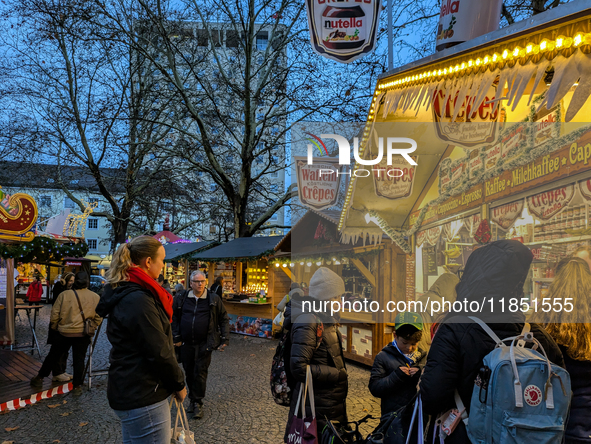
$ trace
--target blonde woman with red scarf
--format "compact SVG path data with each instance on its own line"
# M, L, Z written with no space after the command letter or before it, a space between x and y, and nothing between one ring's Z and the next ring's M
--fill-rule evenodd
M114 255L107 277L108 282L96 311L103 317L108 316L107 335L112 345L107 394L110 405L121 420L122 426L123 443L170 443L171 420L168 399L171 394L181 403L186 395L184 377L175 357L171 329L173 298L156 281L164 265L165 251L161 243L150 236L140 236L120 246Z

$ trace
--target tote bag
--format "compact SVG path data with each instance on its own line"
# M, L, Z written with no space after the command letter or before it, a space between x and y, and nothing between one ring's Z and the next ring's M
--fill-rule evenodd
M300 386L300 390L294 413L291 420L286 442L289 444L319 444L315 411L314 397L312 377L310 366L307 366L306 375L306 380L304 388ZM312 416L306 418L306 397L309 396ZM301 403L301 412L298 411Z

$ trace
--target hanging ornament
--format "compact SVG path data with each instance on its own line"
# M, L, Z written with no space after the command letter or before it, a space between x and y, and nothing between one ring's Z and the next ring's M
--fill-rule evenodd
M490 226L488 220L484 219L480 224L473 238L480 244L485 244L490 242L492 236Z

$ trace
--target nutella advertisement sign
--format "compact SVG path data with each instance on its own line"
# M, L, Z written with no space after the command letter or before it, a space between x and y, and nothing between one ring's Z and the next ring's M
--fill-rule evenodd
M571 184L563 187L537 194L527 198L528 208L531 214L537 218L543 220L548 220L563 210L573 198L575 188L575 184Z
M523 210L524 204L524 200L521 200L493 208L491 210L491 220L505 230L509 229L513 225L517 218L521 216Z
M462 42L470 40L479 36L496 30L499 26L502 4L502 0L482 0L478 1L472 0L442 0L440 11L438 28L436 38L436 48L438 51Z
M379 13L381 9L381 0L345 0L336 2L329 0L306 0L311 43L315 52L324 57L343 63L349 63L362 57L373 50L375 46L376 32L379 20Z
M337 158L314 158L314 164L307 164L307 157L294 157L296 164L296 170L298 190L299 197L301 204L315 210L321 210L329 208L335 205L338 200L338 193L340 185L341 169Z
M474 148L480 145L492 143L496 140L497 123L500 112L498 107L493 111L494 103L487 103L495 98L497 85L493 83L480 103L475 103L476 98L468 96L459 97L460 90L446 98L445 91L438 89L434 94L432 112L438 138L446 142L468 148ZM456 104L461 100L460 106L456 113Z
M590 179L579 182L580 191L582 195L587 201L591 201L591 179Z
M557 105L550 110L545 109L535 116L534 137L534 148L560 136L560 125L558 111L559 105Z

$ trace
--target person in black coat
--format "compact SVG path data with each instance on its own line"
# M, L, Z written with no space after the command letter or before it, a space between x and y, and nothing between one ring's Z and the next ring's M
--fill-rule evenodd
M590 322L591 273L587 262L579 257L572 257L560 262L561 268L557 267L556 277L550 286L547 298L553 301L557 299L566 302L567 298L572 298L573 310L569 312L565 310L556 311L552 310L548 313L544 313L547 331L558 343L565 359L566 369L569 373L571 378L571 387L573 394L568 422L565 433L566 444L591 444L591 326Z
M215 280L210 289L211 292L216 294L221 298L223 295L223 276L218 276Z
M169 443L171 438L171 421L168 397L172 394L180 403L184 400L186 393L184 377L175 357L172 335L172 296L157 284L156 279L164 264L165 251L160 242L149 236L140 236L120 246L114 255L107 277L109 282L96 309L100 316L108 316L107 337L112 346L110 361L107 395L110 406L121 420L123 442L140 442L133 439L141 436L141 442L154 442Z
M391 344L386 345L376 357L373 364L369 384L369 389L373 396L381 398L381 414L383 420L388 413L395 411L409 403L417 393L419 379L427 358L427 351L419 347L423 332L422 318L419 313L404 312L396 314L394 339Z
M469 414L474 381L483 362L483 358L495 348L496 344L480 326L466 317L473 314L468 312L461 314L450 314L435 334L420 384L423 407L427 414L436 415L455 407L454 392L456 388ZM510 240L500 240L482 247L473 252L468 259L462 279L456 288L458 301L481 302L486 299L483 310L476 315L486 323L500 339L519 335L524 327L525 317L522 312L512 313L502 312L501 298L505 298L505 309L510 298L521 298L523 294L523 287L533 256L530 250L518 241ZM531 324L531 331L544 348L550 360L560 366L564 367L564 361L560 350L555 342L539 324ZM470 443L463 422L460 422L457 428L446 440L446 444ZM493 310L489 307L492 298Z
M305 384L307 367L310 366L312 376L318 433L320 435L326 423L326 418L343 425L347 423L346 401L348 390L347 371L342 349L342 338L335 318L326 313L314 313L304 312L304 302L324 301L340 297L345 291L344 283L341 277L326 267L321 267L315 273L310 282L310 296L296 296L286 306L284 326L291 334L291 348L289 362L291 374L298 383L293 392L284 440L287 442L287 435L302 385ZM307 416L311 414L310 406L307 402L306 409ZM316 339L321 331L321 337Z

